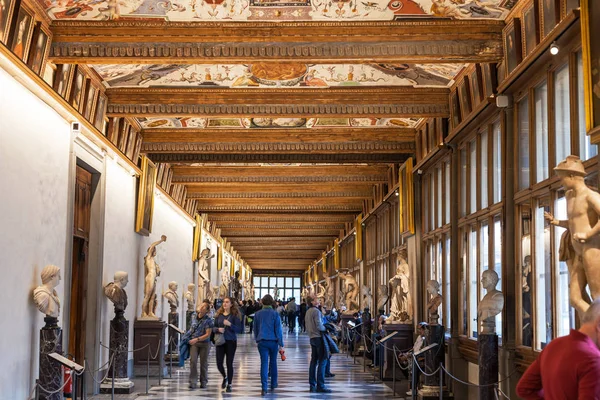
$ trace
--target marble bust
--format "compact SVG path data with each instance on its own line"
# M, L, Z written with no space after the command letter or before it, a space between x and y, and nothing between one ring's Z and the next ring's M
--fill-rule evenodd
M478 305L478 320L482 326L481 333L486 334L491 334L495 333L495 316L501 313L504 306L504 294L495 288L499 280L497 273L493 270L487 270L482 273L481 282L482 286L487 292Z
M58 285L60 281L60 268L54 265L46 265L41 272L42 285L38 286L33 292L33 300L39 311L43 313L48 317L57 318L60 313L60 301L57 293L55 289Z
M126 309L128 302L126 293L124 289L128 283L128 276L127 272L121 271L117 271L114 276L114 281L107 284L104 288L104 294L114 305L115 314L122 312Z
M189 312L193 312L194 310L194 293L195 285L194 283L190 283L187 287L188 290L185 294L185 298L187 302L187 311Z
M437 325L439 321L439 307L442 302L442 297L439 292L440 288L439 282L435 280L429 280L427 283L426 288L429 295L431 296L429 300L427 305L429 324L432 325Z
M179 305L179 301L177 293L178 285L175 281L173 281L169 283L169 290L168 290L163 293L163 297L166 298L169 303L171 311L172 312L176 312L177 309Z

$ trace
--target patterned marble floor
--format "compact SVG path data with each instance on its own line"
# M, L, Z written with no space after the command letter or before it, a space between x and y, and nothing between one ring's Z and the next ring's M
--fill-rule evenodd
M136 393L129 395L114 395L119 399L157 400L238 399L275 399L282 400L305 399L325 399L330 400L353 399L392 399L392 389L378 381L373 382L372 374L363 372L363 366L357 361L355 365L352 358L342 354L332 356L331 371L337 376L326 379L326 385L334 392L330 394L310 393L308 382L308 368L310 360L310 344L306 334L285 334L284 340L286 347L286 362L278 361L279 386L274 393L269 392L265 397L261 397L260 368L260 360L256 346L250 334L238 336L238 346L235 361L235 370L232 393L226 393L220 386L222 378L216 367L214 360L214 347L209 356L209 381L207 389L188 389L189 368L174 369L171 379L163 379L160 386L153 386L149 391L150 395L145 395L145 380L136 381ZM98 395L90 398L95 400L110 399L110 395ZM150 383L156 385L156 377ZM402 399L398 392L396 399Z

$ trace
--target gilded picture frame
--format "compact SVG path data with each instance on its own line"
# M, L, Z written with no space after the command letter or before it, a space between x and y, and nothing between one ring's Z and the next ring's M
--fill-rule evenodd
M94 113L94 121L93 125L103 134L105 133L104 130L105 115L107 106L108 100L107 96L103 93L99 93Z
M18 11L16 21L12 35L10 38L10 50L21 60L26 63L28 58L30 45L31 45L31 39L35 22L35 13L23 4L21 4Z
M50 46L49 45L52 35L50 31L41 24L41 21L35 24L27 63L31 70L38 75L43 77Z
M462 118L462 120L466 120L468 116L472 111L470 94L468 78L465 77L458 87L458 91L459 97L460 107Z
M4 0L4 2L0 2L0 42L6 45L8 44L11 25L13 15L15 8L19 9L18 8L17 0Z
M450 108L452 124L452 127L455 128L461 123L462 119L459 100L458 91L454 90L450 95Z
M194 218L196 223L194 228L193 235L192 259L192 261L198 261L199 257L199 250L201 234L202 226L202 220L199 214L196 214Z
M142 173L139 179L138 192L138 197L136 217L135 231L147 237L152 231L152 226L154 206L154 193L156 182L156 166L147 156L143 156L142 161Z
M69 103L77 110L81 112L83 108L83 95L85 92L86 77L82 69L77 65L75 72L70 93L69 99Z
M541 38L544 38L549 35L554 28L558 23L560 18L559 13L560 8L557 0L539 0L540 20L540 26Z
M504 54L504 60L507 76L513 72L522 61L522 57L521 26L519 18L515 18L507 24L503 30Z
M587 134L596 136L600 131L600 71L600 38L600 25L596 22L600 20L600 2L593 0L581 0L582 51L584 82L584 101L586 120L586 128ZM592 44L591 38L595 38Z
M405 163L400 166L399 173L399 220L400 234L415 234L414 211L413 213L414 208L413 167L413 159L411 156Z
M538 44L540 39L539 28L539 20L537 16L537 10L534 3L532 3L523 9L522 13L521 32L522 44L523 58L528 56Z
M92 83L90 80L86 86L86 90L83 103L83 115L86 120L90 122L93 122L94 113L99 91Z
M479 65L475 64L473 71L469 74L470 82L471 95L473 103L472 102L473 108L477 107L483 99L482 92L482 88L481 69Z
M74 65L70 64L62 64L57 66L57 72L54 79L54 83L53 88L60 96L66 100L70 89L72 77L74 69Z

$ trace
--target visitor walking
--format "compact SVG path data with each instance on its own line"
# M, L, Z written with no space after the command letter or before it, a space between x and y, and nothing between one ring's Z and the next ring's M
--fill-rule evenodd
M310 339L311 351L311 358L309 370L309 376L310 392L331 393L331 390L325 387L325 372L327 357L325 350L324 340L322 336L326 331L322 321L322 315L317 307L318 303L318 299L308 295L307 302L309 307L305 317L305 326Z
M516 389L517 395L526 400L541 399L553 400L564 399L600 399L600 299L596 299L590 306L581 319L581 326L579 330L571 330L569 335L552 340L544 349L533 364L531 364L519 382Z
M223 379L221 387L228 392L232 392L232 382L234 370L233 363L237 346L237 333L241 333L243 328L241 320L241 315L236 302L232 297L226 297L223 301L222 305L216 313L214 324L215 329L218 333L223 336L222 344L218 345L219 341L215 335L216 355L217 368L223 377ZM227 375L223 366L223 361L226 356Z
M304 300L300 305L299 317L298 319L299 325L301 332L306 332L305 325L305 317L308 306Z
M213 321L208 315L210 308L210 301L205 300L197 307L197 321L191 326L192 334L189 342L190 348L190 370L189 387L195 390L198 378L198 358L200 358L200 376L201 388L206 388L208 381L208 355L210 348L210 336L214 325Z
M278 350L284 348L281 320L278 314L272 307L274 301L272 295L266 294L262 300L263 309L255 313L253 322L254 328L254 334L261 360L261 367L260 371L262 388L261 395L263 396L267 393L268 383L268 375L271 379L271 390L273 391L278 385L277 356Z
M297 307L294 296L291 299L286 306L285 309L287 313L288 325L288 333L293 333L295 328L296 322L296 315Z

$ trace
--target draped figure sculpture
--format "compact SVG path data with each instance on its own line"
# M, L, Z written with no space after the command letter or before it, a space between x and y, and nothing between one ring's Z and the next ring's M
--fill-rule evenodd
M410 268L404 256L399 254L397 262L396 275L389 280L389 283L391 287L391 297L390 316L386 321L388 324L401 322L404 323L408 323L412 322L412 300L410 280Z
M57 293L55 289L58 285L60 281L60 268L54 265L46 265L41 273L42 285L38 286L33 292L33 299L35 304L39 311L46 315L47 317L56 318L60 315L60 301Z
M221 284L219 287L219 296L222 300L223 299L229 295L229 282L230 284L229 268L226 266L224 266L221 271Z
M167 240L166 236L162 235L160 240L151 244L147 251L147 254L144 258L145 277L144 282L144 298L142 304L142 311L141 318L152 319L158 319L155 314L157 301L156 300L156 285L157 277L160 276L160 269L154 260L156 256L156 246Z
M345 289L344 288L345 296L345 302L346 310L343 314L353 314L359 310L359 305L357 299L359 292L359 288L358 284L353 276L349 272L347 273L340 272L339 277L343 280Z
M198 297L197 297L200 301L206 298L210 291L209 260L213 258L215 254L211 255L211 250L208 248L204 248L200 254L198 265Z

